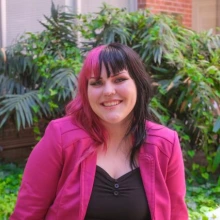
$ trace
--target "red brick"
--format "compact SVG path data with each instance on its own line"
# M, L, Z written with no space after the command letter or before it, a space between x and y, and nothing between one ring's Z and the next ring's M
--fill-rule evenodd
M190 27L192 22L192 0L138 0L139 9L145 7L150 8L152 13L154 13L165 12L169 14L175 13L181 14L183 17L183 24L188 27ZM145 1L145 5L143 4Z
M146 6L146 4L144 3L140 3L139 2L138 7L141 6Z

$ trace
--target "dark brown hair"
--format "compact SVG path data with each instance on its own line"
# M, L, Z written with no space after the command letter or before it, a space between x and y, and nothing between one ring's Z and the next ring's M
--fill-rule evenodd
M107 45L103 45L95 48L88 53L79 76L79 85L77 97L67 107L67 114L73 116L78 125L87 131L96 142L100 144L102 143L106 144L107 140L107 134L98 117L92 110L89 104L87 92L88 85L88 81L92 73L97 77L100 77L103 63L107 71L107 76L113 75L125 69L129 72L129 74L134 81L137 89L137 100L133 112L133 118L127 131L126 136L132 134L134 138L133 145L130 156L130 161L131 167L135 167L135 155L145 140L146 136L146 120L151 120L151 115L149 111L149 104L152 94L151 81L149 75L146 71L142 61L137 53L129 47L118 43L112 43Z

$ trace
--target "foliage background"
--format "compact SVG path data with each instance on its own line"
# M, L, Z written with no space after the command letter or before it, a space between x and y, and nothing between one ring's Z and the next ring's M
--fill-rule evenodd
M167 15L153 15L148 10L129 13L122 9L112 8L106 5L97 13L82 15L76 15L70 12L64 12L63 8L57 8L52 4L50 17L45 16L46 22L41 24L46 28L43 32L35 34L31 33L24 34L18 42L0 53L0 115L1 121L0 125L3 129L8 120L13 120L18 130L28 126L34 126L34 130L37 136L40 136L39 125L39 118L49 119L62 116L64 112L64 105L74 97L77 84L77 74L81 67L83 58L86 52L97 45L113 42L120 42L133 48L141 57L148 71L152 77L155 94L150 105L152 113L159 122L178 131L186 163L187 183L195 188L188 188L188 198L196 196L199 205L190 205L191 208L197 210L204 206L204 196L204 190L214 204L217 202L214 195L219 195L220 180L219 176L220 154L220 69L220 36L213 34L211 30L209 32L197 33L182 26L173 18ZM202 183L203 187L196 188Z
M17 166L13 164L6 164L0 163L0 220L7 220L12 212L16 201L17 195L21 180L23 171L23 168Z

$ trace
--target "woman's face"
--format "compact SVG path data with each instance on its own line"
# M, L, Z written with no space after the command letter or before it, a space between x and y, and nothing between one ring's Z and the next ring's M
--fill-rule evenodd
M130 76L127 70L122 70L116 75L111 75L108 79L106 70L103 65L101 73L100 78L98 79L92 76L91 77L88 82L88 97L89 103L92 109L101 120L104 125L117 124L123 123L131 120L132 114L133 109L136 103L137 97L137 91L136 86L134 80Z

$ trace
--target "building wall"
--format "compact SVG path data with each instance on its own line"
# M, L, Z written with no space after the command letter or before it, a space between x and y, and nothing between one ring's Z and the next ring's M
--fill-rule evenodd
M0 47L5 47L10 45L14 43L20 36L26 32L38 32L43 30L43 26L38 22L44 20L44 15L50 16L51 0L0 0L0 4L2 4L0 8L0 18L5 18L1 21L0 19ZM127 8L128 11L133 11L137 9L137 0L107 0L96 0L92 1L84 0L53 0L55 5L68 6L72 8L74 12L81 13L85 13L99 11L102 4L104 2L115 7L122 8Z
M215 27L220 25L220 1L218 0L208 0L210 1L204 0L193 0L192 9L193 15L192 24L192 28L198 32L211 29L215 29Z
M1 13L2 3L0 0L0 48L1 48L3 44L2 33L2 17Z
M176 15L179 19L179 16L183 17L181 19L183 25L190 28L192 25L192 0L138 0L138 8L145 9L143 8L147 8L150 9L152 13L159 13L161 12ZM199 1L201 0L197 0Z
M51 1L49 0L39 0L35 1L25 0L16 0L18 1L10 0L2 0L0 1L5 2L3 11L4 9L5 17L5 21L2 25L4 28L4 32L6 32L1 34L4 36L5 40L4 44L8 45L13 44L14 41L25 32L34 32L41 31L43 27L42 26L39 22L39 20L44 20L44 15L50 15ZM54 3L59 5L63 5L65 4L65 0L53 0Z
M80 11L81 13L98 12L103 3L104 2L112 6L119 8L125 8L129 11L133 11L137 9L136 2L136 0L119 0L121 1L116 0L102 1L104 0L83 1L77 0L79 1Z
M197 31L207 30L211 28L220 27L220 0L119 0L95 0L91 1L85 0L52 0L57 5L66 5L72 7L74 12L81 13L95 12L99 10L103 2L116 7L122 8L126 7L128 11L134 11L139 8L141 9L148 8L154 13L159 13L159 12L172 14L181 20L182 24ZM8 46L14 42L21 35L25 32L33 32L42 31L43 27L39 22L39 20L44 20L43 15L50 15L51 0L0 0L0 48Z
M217 22L217 25L215 26L220 27L220 0L217 0L217 8L216 6L217 12L217 20L216 18ZM219 30L218 32L220 32Z

